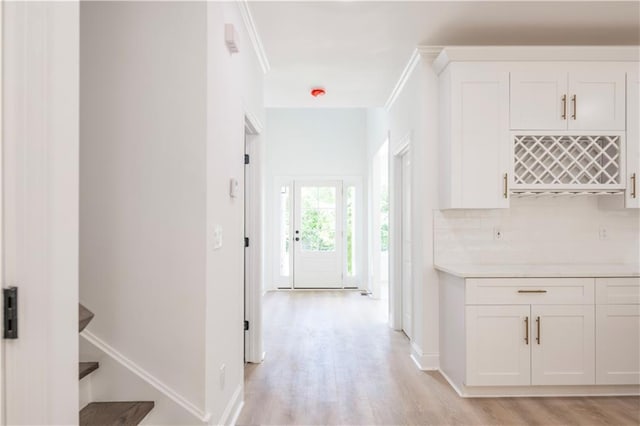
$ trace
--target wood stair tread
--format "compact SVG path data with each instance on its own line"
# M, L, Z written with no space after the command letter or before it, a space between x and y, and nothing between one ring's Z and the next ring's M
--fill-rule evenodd
M82 332L84 329L90 322L93 318L94 314L85 307L83 305L79 304L79 332Z
M146 401L140 401L136 402L91 402L80 411L80 420L79 424L82 426L94 426L138 425L142 420L154 407L154 402Z
M80 362L79 365L79 379L81 379L99 368L99 363L97 362Z

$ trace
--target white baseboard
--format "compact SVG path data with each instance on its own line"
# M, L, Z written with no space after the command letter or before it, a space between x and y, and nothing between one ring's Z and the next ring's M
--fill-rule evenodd
M202 422L207 424L210 420L211 415L199 408L159 379L128 358L104 341L86 329L80 333L84 339L103 352L124 367L170 399Z
M493 398L516 397L576 397L599 396L636 396L640 395L640 386L636 385L600 385L552 386L481 386L469 387L462 385L459 388L454 381L443 371L439 370L440 373L460 397L465 398Z
M243 390L243 385L241 382L238 386L234 392L231 399L227 405L220 420L217 424L223 426L231 425L231 426L235 425L244 405Z
M418 345L411 341L411 358L419 369L423 371L435 371L439 370L439 353L424 353Z

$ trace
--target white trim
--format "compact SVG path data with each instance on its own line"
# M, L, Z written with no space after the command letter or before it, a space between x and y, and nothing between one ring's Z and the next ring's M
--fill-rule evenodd
M402 91L413 71L419 62L420 58L420 54L418 49L414 49L397 82L384 105L385 110L388 112Z
M411 142L412 132L408 131L400 140L399 146L394 149L393 154L389 156L390 197L389 200L390 204L389 231L390 238L389 247L389 257L390 261L389 270L390 279L389 284L389 291L390 311L389 320L390 325L393 329L398 331L402 330L403 315L402 308L402 217L403 202L401 194L403 190L402 183L402 158L411 148Z
M270 69L270 65L259 34L249 8L249 4L247 0L237 0L237 2L240 12L243 21L251 42L257 58L264 74L266 74Z
M210 420L211 414L202 410L157 378L98 337L88 330L84 330L80 336L97 348L109 356L121 365L143 380L187 411L199 420L206 423Z
M420 347L416 343L412 341L411 344L411 358L419 369L423 371L439 371L439 353L424 353Z
M0 54L0 223L4 223L3 217L4 213L4 196L3 192L4 185L3 136L4 132L3 121L4 90L3 65L4 54ZM6 425L5 406L5 374L4 351L4 340L0 345L0 379L0 426ZM4 288L4 272L3 268L4 262L4 235L3 228L0 227L0 264L0 276L2 280L0 287ZM3 28L3 20L4 0L0 0L0 51L4 52L5 44ZM0 318L0 326L4 331L4 314Z
M258 135L262 133L264 129L264 125L263 124L256 115L250 112L245 107L245 133L252 135Z
M244 405L243 392L243 385L239 384L234 393L231 399L227 405L217 425L235 425Z
M397 82L384 105L385 110L388 112L401 93L415 68L419 62L420 58L424 56L432 56L434 57L442 52L442 47L438 46L419 46L414 49Z
M521 61L559 61L563 62L584 61L640 61L640 54L637 46L454 46L444 48L432 64L436 74L440 74L450 62L459 61L476 61L489 62L498 61L502 62Z

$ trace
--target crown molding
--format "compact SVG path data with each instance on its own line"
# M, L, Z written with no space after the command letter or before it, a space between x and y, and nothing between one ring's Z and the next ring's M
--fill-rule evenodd
M585 61L594 62L603 61L626 62L637 62L640 58L640 51L639 46L452 46L444 48L434 61L433 66L436 73L440 74L449 63L459 61L471 62L475 61L498 62L514 62L559 61L564 62Z
M249 8L248 0L237 0L238 5L242 19L246 29L260 65L264 74L266 74L270 69L270 65L259 34Z
M402 72L398 81L394 87L384 106L385 110L389 111L399 96L421 58L430 59L434 59L439 55L442 50L442 47L436 46L418 46L413 51L405 67Z

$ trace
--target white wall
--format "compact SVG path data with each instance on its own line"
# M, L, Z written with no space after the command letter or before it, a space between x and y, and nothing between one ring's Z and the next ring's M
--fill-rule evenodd
M243 399L243 236L243 193L232 199L229 195L229 179L236 178L243 189L244 119L246 112L263 122L262 72L251 44L237 3L197 2L88 2L82 4L81 246L81 300L97 315L88 330L158 379L204 415L209 414L212 423L228 422ZM240 53L230 55L224 43L224 25L231 22L239 33ZM120 390L123 382L108 384L109 377L92 382L96 395L108 394L97 385ZM222 229L222 247L214 248L215 228ZM165 423L175 416L168 412L164 419L156 411L153 422ZM132 389L142 388L132 381Z
M480 262L484 264L558 264L566 263L597 264L638 264L640 260L640 213L637 209L613 210L598 208L598 197L556 197L533 199L511 199L511 208L502 210L489 210L441 211L436 213L434 224L435 231L436 263L450 263L459 264ZM499 229L503 239L494 240L494 229ZM606 229L606 239L600 239L600 232Z
M413 321L412 355L424 369L434 369L438 367L438 276L433 267L433 211L437 209L438 191L437 171L438 111L438 90L437 77L431 68L432 57L426 55L418 60L416 65L398 96L388 112L388 126L390 137L390 158L395 154L408 137L410 141L412 168L412 231L416 237L412 241ZM401 323L398 313L401 308L401 300L393 295L393 282L398 280L399 276L394 265L394 260L399 251L392 248L390 273L391 277L390 298L395 314L391 321L397 329ZM381 116L382 112L374 110L370 112L369 127L376 133L370 136L372 148L379 142L383 127L374 122L384 122ZM390 189L390 205L394 205L397 196L391 184ZM397 164L391 160L390 176L395 176L397 172ZM399 219L392 212L389 223L393 223ZM400 246L393 235L389 235L396 247Z
M266 177L267 183L266 194L267 224L266 283L267 289L274 288L274 275L278 270L277 252L268 248L275 247L277 235L276 222L276 190L275 183L276 177L355 177L360 178L364 186L367 176L366 109L335 109L315 108L313 109L268 109L266 119ZM366 206L366 190L363 186L363 206ZM363 256L363 270L366 271L366 256ZM366 236L363 236L363 247L367 247ZM364 222L362 230L367 228Z
M244 115L248 112L264 124L263 92L262 87L263 75L242 22L236 2L207 2L206 17L208 24L207 150L206 154L207 170L207 253L207 291L206 295L207 317L206 334L207 338L206 359L207 410L212 414L212 423L229 421L228 417L243 397L244 373L243 350L243 280L244 242L243 218L244 206L242 192L234 199L229 197L229 178L237 178L242 189L244 177ZM224 23L232 23L239 32L240 53L232 55L227 51L224 41ZM214 230L217 224L223 231L223 247L217 250L212 250ZM224 386L222 383L220 370L223 365L225 370ZM259 145L263 143L262 137L256 136L253 142Z
M96 316L88 329L197 406L204 409L205 402L206 182L207 19L205 3L137 2L83 2L81 6L81 68L80 299Z

